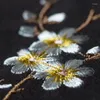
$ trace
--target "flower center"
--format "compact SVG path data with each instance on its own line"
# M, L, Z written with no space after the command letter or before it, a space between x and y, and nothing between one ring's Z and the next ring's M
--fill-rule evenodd
M26 54L28 55L20 56L18 59L18 61L26 65L27 66L33 66L37 64L35 63L39 63L42 59L43 61L43 57L41 56L39 56L35 54Z
M71 68L67 69L61 69L61 67L56 69L50 70L48 71L49 75L47 78L54 77L54 81L57 82L64 82L62 81L67 80L67 82L70 78L71 79L77 75L74 74L78 71L76 70Z
M76 42L68 38L64 37L63 37L58 36L54 38L50 38L43 41L43 42L52 47L66 47L73 43L74 43Z

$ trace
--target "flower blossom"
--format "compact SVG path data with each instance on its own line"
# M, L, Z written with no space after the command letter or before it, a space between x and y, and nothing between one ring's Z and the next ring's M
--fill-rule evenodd
M60 62L52 63L50 68L44 71L37 71L37 72L33 77L38 79L45 78L45 80L43 84L42 85L43 89L48 90L54 90L60 87L61 85L62 84L63 84L68 87L71 88L75 88L80 86L84 83L82 79L80 79L80 77L84 77L92 75L94 72L95 71L91 68L85 67L81 67L79 66L83 64L83 60L79 60L73 59L75 60L70 60L65 63L65 65L58 63Z
M87 36L79 35L74 35L75 31L76 32L74 28L69 28L62 30L58 33L60 34L57 34L54 32L45 31L41 33L38 37L39 39L42 43L41 47L39 44L39 46L41 49L42 51L42 48L49 48L47 51L48 54L50 54L50 53L54 55L57 55L61 53L61 51L68 53L76 53L80 50L80 46L77 44L80 44L87 40L88 38ZM32 50L37 47L35 46L38 45L38 41L36 44L36 42L32 44L29 48L31 50ZM44 42L44 47L43 45Z
M25 49L23 49L18 52L18 56L11 57L7 58L4 62L4 65L12 65L13 66L11 70L11 72L16 74L20 74L24 73L30 69L31 71L35 71L35 68L38 67L39 67L38 70L40 67L40 71L43 66L45 70L45 67L46 69L45 65L42 64L47 62L45 61L52 61L57 60L55 58L51 58L50 56L50 58L48 57L46 58L47 55L43 52L44 53L35 52L31 52Z

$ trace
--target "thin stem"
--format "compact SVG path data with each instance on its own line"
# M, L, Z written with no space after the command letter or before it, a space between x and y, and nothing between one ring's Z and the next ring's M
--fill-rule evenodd
M91 9L89 14L88 17L85 22L80 25L76 30L76 32L79 32L80 31L88 25L92 20L94 14L94 10L92 9Z
M98 15L93 16L92 20L95 20L100 19L100 14L96 14Z
M43 19L47 11L48 11L52 4L49 2L47 2L41 11L39 15L39 20L38 25L39 23L39 28L43 31L44 30L43 23Z
M100 53L97 54L92 56L85 59L86 62L95 60L100 59Z
M8 100L11 95L17 91L20 86L28 80L32 79L33 78L31 74L29 74L29 75L19 82L11 89L3 99L4 100Z

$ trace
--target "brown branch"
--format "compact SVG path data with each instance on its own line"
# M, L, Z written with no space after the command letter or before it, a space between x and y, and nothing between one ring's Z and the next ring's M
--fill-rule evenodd
M92 20L94 14L94 10L92 9L91 9L89 14L85 22L81 24L77 29L76 27L76 32L79 32L80 31L88 25Z
M43 18L46 13L49 9L51 6L53 4L49 2L48 1L42 9L39 15L39 22L38 20L39 28L43 31L44 30L43 23Z
M33 78L31 74L29 74L29 75L19 82L11 89L3 99L4 100L8 100L10 96L14 93L18 91L18 89L22 84L28 80L29 80ZM20 90L20 89L19 88L19 90Z
M100 53L99 53L97 54L96 54L90 57L85 58L85 62L91 61L95 60L100 59Z
M35 36L37 36L41 33L40 32L37 26L35 26L34 29Z
M92 20L95 20L100 19L100 14L96 14L98 15L93 16Z

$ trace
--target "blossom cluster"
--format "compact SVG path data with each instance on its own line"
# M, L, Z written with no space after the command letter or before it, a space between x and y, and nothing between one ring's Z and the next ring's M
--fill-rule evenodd
M58 88L63 84L68 87L75 88L80 86L84 83L81 77L84 77L93 75L94 71L92 68L86 67L84 65L84 60L82 59L74 59L72 58L64 63L61 63L60 59L61 55L62 52L70 54L77 54L82 51L80 50L82 49L79 44L80 44L87 40L88 38L87 36L79 35L75 35L75 29L73 28L67 28L63 30L62 30L57 34L54 32L50 32L46 30L42 32L41 33L38 37L39 40L32 43L27 49L23 49L16 53L19 55L17 56L7 58L4 62L4 65L11 65L12 67L11 72L15 74L21 74L27 72L29 69L31 72L35 72L35 75L34 73L33 78L38 79L43 79L44 81L44 83L42 85L43 89L48 90L53 90ZM98 46L97 46L90 49L85 53L88 54L95 54L99 52L100 52L100 47ZM65 58L63 59L68 59L66 58Z
M80 87L84 82L81 77L85 77L90 76L94 74L94 69L89 67L86 67L84 63L85 63L85 60L80 58L81 59L73 58L63 58L66 60L63 64L61 61L62 53L66 54L77 55L81 53L82 49L81 44L82 44L88 40L90 38L86 35L79 35L75 34L77 33L75 28L69 27L71 28L65 28L61 30L57 33L53 31L49 31L45 29L44 31L40 32L41 33L37 36L38 40L39 41L35 41L26 49L21 49L21 50L17 52L17 56L10 57L8 58L4 61L4 65L11 66L12 66L11 71L14 74L22 74L30 70L32 73L35 72L35 74L33 74L33 78L37 79L38 80L43 79L44 81L42 85L43 89L48 90L54 90L60 87L62 84L66 86L66 87L73 88ZM34 26L21 26L18 33L22 36L25 37L33 38L35 35ZM47 19L48 22L52 22L53 21L61 23L66 17L66 14L62 12L63 13L59 13L52 15L49 17ZM26 11L23 12L22 16L25 21L28 20L37 19L37 15L32 13L31 12L26 10ZM86 53L87 55L91 54L95 54L100 53L100 47L98 46L96 46L92 48L88 50L87 51ZM51 0L40 0L40 2L42 5Z

